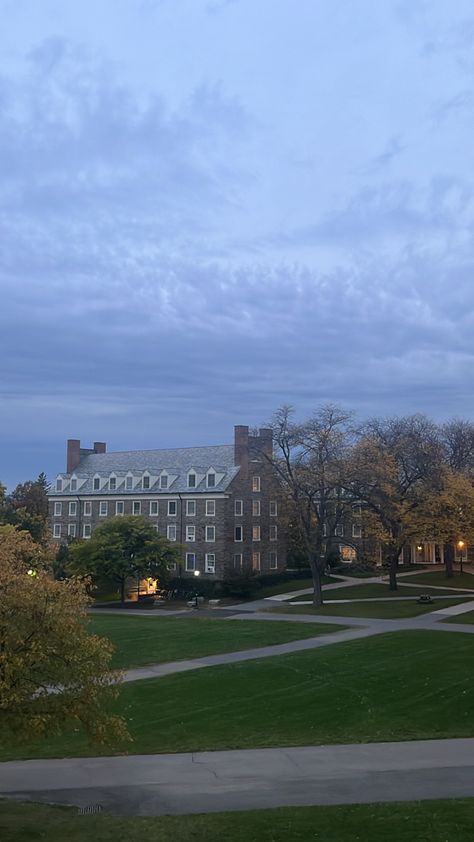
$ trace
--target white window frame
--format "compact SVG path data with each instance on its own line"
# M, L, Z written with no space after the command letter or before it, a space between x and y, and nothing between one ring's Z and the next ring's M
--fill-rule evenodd
M243 515L243 500L239 499L234 500L234 516L238 517L242 517Z
M270 517L276 517L278 514L278 505L277 501L270 501L269 506L269 511Z
M56 483L56 491L61 492L63 488L63 482L62 478L57 478Z
M100 477L94 477L93 480L93 490L96 491L100 491Z
M215 488L217 483L216 482L216 475L215 471L212 470L207 472L206 479L206 487L209 488ZM213 481L211 484L210 479L212 477L213 477Z
M91 525L90 523L87 523L83 524L83 538L88 540L91 536Z
M160 489L167 489L168 487L168 482L169 478L167 473L162 473L160 476Z
M115 491L117 487L117 479L115 476L111 476L110 478L109 476L109 491Z
M252 492L255 493L259 493L261 490L261 480L260 476L253 476L252 479Z
M234 554L233 560L234 564L234 568L241 569L242 569L243 565L243 554L241 553L236 553L238 554Z
M159 515L159 501L157 500L151 500L149 504L149 513L151 517L155 517Z
M193 524L187 524L186 527L186 542L195 542L196 538L196 532L195 525Z
M70 523L69 522L67 531L68 537L72 537L75 538L76 536L76 523Z
M261 530L260 525L256 525L252 526L252 541L255 542L260 542L261 540Z
M145 473L142 477L142 489L145 490L149 490L151 486L151 478L149 473ZM147 483L145 485L145 481L146 479Z
M57 517L61 517L62 515L62 502L58 501L54 501L54 516Z
M53 526L53 537L56 538L61 538L61 524L57 523L56 522Z
M185 560L185 568L186 572L192 572L196 570L196 553L186 553Z
M176 524L168 524L167 529L167 539L171 542L175 542L177 539L177 528Z
M71 517L77 517L77 502L75 501L70 501L69 503L68 516Z
M118 516L124 516L124 508L125 508L123 500L117 500L115 504L115 515Z
M176 517L178 509L176 500L168 500L167 513L169 518L170 517ZM173 507L174 505L174 511L171 511L171 507Z
M194 471L190 471L187 476L187 487L190 488L196 488L197 486L197 476L195 472ZM191 478L193 479L193 482L190 482Z
M252 500L252 517L260 517L261 511L260 500L258 499L254 499L256 500Z
M133 477L132 475L128 475L126 476L125 485L125 489L128 491L133 490Z
M205 530L205 542L210 543L214 543L216 539L216 529L214 525L206 525ZM208 536L212 535L212 537Z
M344 531L343 524L337 524L335 527L334 533L335 537L344 537Z
M100 502L99 500L99 517L107 517L108 515L108 501L101 500Z
M215 574L216 570L216 562L215 553L205 553L205 574Z
M352 537L354 538L358 538L358 539L362 538L362 528L361 526L356 524L352 524Z
M271 551L270 553L269 568L270 570L274 570L278 569L278 556L276 551Z
M278 540L278 536L277 525L275 524L271 524L269 528L269 539L271 542L276 541Z
M77 479L76 477L72 477L70 483L70 492L77 491Z
M234 528L234 542L243 542L244 538L243 537L243 526L241 525L236 525ZM238 532L240 535L240 537L237 537Z
M259 572L261 569L261 556L260 551L253 551L252 554L252 570Z
M196 501L194 500L186 500L186 516L189 517L195 517L196 515Z
M84 501L83 512L83 516L86 517L91 517L92 515L92 502L90 501Z
M207 517L214 517L216 512L216 504L215 500L206 500L206 502L205 513Z
M141 501L139 500L136 500L132 501L132 514L135 516L140 516L141 514ZM137 509L137 511L134 510Z

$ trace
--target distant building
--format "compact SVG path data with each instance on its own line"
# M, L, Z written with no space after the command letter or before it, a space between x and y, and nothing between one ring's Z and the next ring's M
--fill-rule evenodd
M58 475L49 494L50 525L53 538L60 543L75 538L89 539L96 526L106 518L127 515L144 515L166 538L184 545L181 574L192 576L197 569L204 577L222 579L226 568L244 569L248 566L261 573L281 571L286 565L285 541L279 515L279 490L269 458L272 453L272 432L268 428L251 435L247 426L236 426L233 445L107 453L106 443L96 441L91 449L82 448L79 440L67 440L67 472Z

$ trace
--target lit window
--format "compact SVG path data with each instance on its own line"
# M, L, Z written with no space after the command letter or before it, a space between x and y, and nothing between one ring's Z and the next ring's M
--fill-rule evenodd
M77 514L77 502L73 501L69 503L69 516L74 518Z
M211 525L207 525L205 529L205 541L208 542L214 542L215 540L215 526Z
M275 525L270 525L269 531L269 535L270 541L277 541L277 526Z
M206 516L210 517L214 517L215 515L215 501L213 500L206 500Z
M95 477L93 481L93 490L100 490L100 478L96 477Z
M110 477L109 482L109 490L111 491L115 491L116 489L116 478L114 477Z
M252 540L255 541L259 541L261 540L260 531L260 526L253 526L252 529Z
M235 516L242 516L243 514L243 501L241 500L235 500L234 503L234 512Z
M253 476L252 479L252 492L260 492L261 489L260 478L259 476Z
M241 569L242 567L243 562L243 558L242 554L238 553L240 554L234 554L234 568Z
M76 537L76 525L75 523L71 523L69 524L68 525L68 536L71 537Z
M100 501L99 506L99 516L103 517L107 516L108 512L108 502L106 501Z
M215 553L207 553L205 556L205 572L209 574L215 574L215 564L216 566L215 557Z
M195 526L193 525L187 525L186 528L186 541L189 542L194 542L195 540Z
M269 507L270 509L270 516L275 517L277 516L278 510L277 502L275 501L270 501Z
M239 542L243 541L243 527L241 526L236 526L235 529L234 541Z
M86 501L85 500L83 509L84 509L83 513L85 517L90 517L92 513L92 505L91 501Z
M90 538L91 534L91 525L92 524L88 523L83 525L83 538L87 539Z
M76 491L77 489L77 480L78 479L75 478L71 479L70 488L71 491Z
M116 501L116 507L115 512L116 516L123 516L124 514L124 501Z
M257 517L255 516L260 516L260 500L253 500L252 503L252 516Z
M352 527L352 537L357 538L361 538L362 536L362 528L358 525L353 524Z
M270 569L275 570L273 569L277 569L278 565L278 563L277 552L273 551L271 552L270 553Z
M158 507L158 501L150 501L150 516L157 516L159 512Z
M62 479L58 478L56 482L56 490L58 491L62 491Z
M141 501L133 501L132 504L132 514L135 515L140 515L141 513Z
M132 490L133 486L133 477L131 476L127 476L126 479L126 490Z
M187 500L186 503L186 515L189 517L194 517L196 514L196 501L192 500Z
M169 500L168 503L168 516L176 516L177 512L177 502L173 500Z
M195 570L196 561L196 557L195 553L186 553L186 568L185 566L186 571L190 572Z
M176 524L171 524L167 526L167 536L168 540L173 542L176 541Z
M195 488L196 486L196 475L193 471L188 474L188 487L191 488Z
M58 538L62 537L61 536L61 525L59 524L54 524L53 529L53 537Z
M165 490L168 486L168 475L163 473L160 477L160 488Z
M209 472L207 475L207 486L208 488L215 487L216 481L216 476L214 472Z
M144 475L142 479L142 486L143 490L148 490L150 487L150 476L148 475Z
M58 517L62 515L62 503L60 502L55 502L54 505L54 516Z
M256 571L260 571L260 552L253 552L252 555L252 569Z

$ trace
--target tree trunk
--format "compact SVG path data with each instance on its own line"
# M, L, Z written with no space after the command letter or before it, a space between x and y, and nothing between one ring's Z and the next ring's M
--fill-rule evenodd
M121 602L123 605L125 601L125 577L121 577L120 582Z
M389 587L390 591L394 591L398 590L397 580L398 558L398 551L392 551L389 558Z
M320 571L315 560L313 558L311 561L311 567L313 583L313 606L318 607L323 605L323 596L322 591L321 576Z
M447 578L453 578L454 574L453 566L454 560L454 543L444 544L445 574Z

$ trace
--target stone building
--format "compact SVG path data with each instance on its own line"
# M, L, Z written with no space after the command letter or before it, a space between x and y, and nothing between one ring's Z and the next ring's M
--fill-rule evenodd
M285 542L279 516L279 490L269 458L272 452L272 433L268 428L251 435L247 426L235 426L233 445L107 453L106 443L96 441L91 449L83 448L79 440L68 440L66 472L58 475L49 494L51 536L60 543L75 538L89 539L96 525L106 518L125 515L144 515L168 540L184 545L181 574L192 576L196 570L209 579L221 579L227 567L244 569L248 566L261 573L282 571L286 564Z

